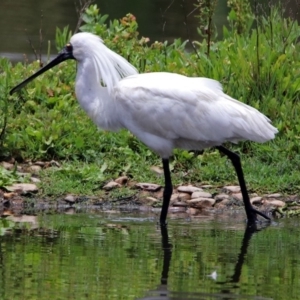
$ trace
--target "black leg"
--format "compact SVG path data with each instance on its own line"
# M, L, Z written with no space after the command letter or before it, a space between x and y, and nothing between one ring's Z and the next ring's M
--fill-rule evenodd
M171 260L172 252L172 245L170 242L168 234L168 230L167 226L163 225L160 226L161 229L162 241L163 259L163 267L161 277L161 284L163 285L167 285L168 278L168 274Z
M253 208L250 201L245 182L243 172L239 155L229 150L222 146L217 146L219 147L216 147L219 151L225 154L231 161L235 169L239 182L241 189L241 191L243 198L245 209L248 221L249 224L254 223L257 221L257 214L263 217L268 220L272 220L270 218L261 212Z
M166 219L168 211L169 204L173 189L171 180L171 176L169 166L169 159L162 159L163 167L164 170L165 184L163 196L163 203L161 211L160 220L160 224L162 225L166 225Z

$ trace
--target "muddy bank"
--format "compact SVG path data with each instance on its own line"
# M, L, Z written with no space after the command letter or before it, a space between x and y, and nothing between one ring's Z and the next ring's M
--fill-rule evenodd
M40 198L38 185L39 181L38 173L40 169L59 163L55 162L38 162L33 164L18 166L18 172L31 179L31 183L16 183L0 189L0 215L4 216L8 214L18 215L29 211L34 212L50 210L62 211L72 209L97 209L108 210L129 209L142 212L148 212L159 213L162 204L163 190L163 186L153 183L145 183L135 182L126 176L122 176L111 181L103 186L103 196L100 197L68 194L56 199L50 198ZM239 186L229 186L217 187L210 185L193 185L189 184L175 187L170 203L169 213L174 214L183 214L193 216L215 213L220 214L230 212L244 212L244 207L242 195ZM268 215L277 217L297 215L300 214L300 199L299 195L283 195L279 193L266 194L260 195L256 193L249 193L250 201L254 207ZM112 191L121 188L130 190L130 197L125 197L113 198ZM14 165L3 161L1 165L8 170L14 168Z
M38 190L36 186L32 184L18 184L5 189L0 190L0 215L4 216L9 215L17 215L29 213L36 213L45 211L62 212L81 210L101 210L108 211L129 210L139 212L152 212L154 215L159 214L162 202L162 198L163 188L155 184L147 183L139 183L127 188L132 190L133 196L127 197L111 198L111 189L106 191L104 197L77 195L68 194L57 199L45 198L41 198L37 195ZM212 214L244 213L244 206L239 186L227 186L212 190L212 186L199 186L188 185L176 187L172 196L169 209L170 214L179 214L192 216ZM300 214L300 205L299 196L295 195L289 196L284 196L277 193L264 195L250 194L251 202L255 208L270 216L277 217L297 215ZM116 185L113 189L120 188Z

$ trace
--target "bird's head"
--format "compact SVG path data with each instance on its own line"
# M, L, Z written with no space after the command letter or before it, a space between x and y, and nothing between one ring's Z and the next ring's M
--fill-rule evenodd
M51 68L68 59L75 59L79 64L86 59L92 61L94 70L96 74L98 83L99 82L105 83L109 90L121 79L130 75L137 74L137 70L127 61L124 58L107 48L100 37L90 33L82 32L72 36L69 43L59 52L58 56L51 61L45 66L15 87L10 91L10 95L22 88L31 81Z
M105 52L106 46L104 46L103 41L99 36L86 32L81 32L72 36L70 40L70 44L72 47L72 54L74 58L75 59L79 62L87 58L87 57L97 55L97 53L103 56L103 52Z

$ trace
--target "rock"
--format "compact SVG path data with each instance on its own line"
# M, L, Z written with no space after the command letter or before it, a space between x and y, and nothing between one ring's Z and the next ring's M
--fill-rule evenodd
M184 201L189 200L191 199L191 195L187 193L176 193L172 194L170 202L179 201L186 202Z
M142 199L147 197L152 195L151 194L151 193L147 191L140 190L138 193L138 199Z
M155 192L154 197L155 195L155 198L159 199L163 199L163 189L158 190L160 191Z
M189 200L187 202L188 205L194 207L198 208L211 207L215 204L216 201L215 200L211 198L207 198L201 197L202 198L197 198Z
M242 193L234 193L230 196L235 200L242 201L243 199Z
M151 170L152 171L157 175L159 176L163 175L163 169L159 167L155 166L153 166L150 168Z
M300 195L296 195L298 194L294 195L289 195L286 199L285 201L288 202L300 201L299 200Z
M219 202L215 204L214 207L214 208L219 210L224 209L226 208L226 204L223 203L223 202Z
M185 212L186 210L186 208L184 207L177 206L175 207L169 207L168 212L172 213Z
M199 191L195 191L197 192L193 192L191 197L192 199L199 198L211 198L212 196L213 195L207 192Z
M212 188L214 186L210 185L202 185L201 188L206 189Z
M277 207L283 207L285 206L285 202L284 201L273 199L275 200L266 200L262 203L270 205Z
M114 180L115 182L121 185L125 185L128 181L128 177L126 176L122 176Z
M171 204L175 207L186 207L189 205L185 202L180 201L176 201Z
M23 172L17 172L17 175L24 178L27 177L31 177L32 174L31 173Z
M186 212L191 215L195 215L199 214L199 210L191 207L189 207Z
M178 200L181 201L185 202L186 201L191 199L191 195L188 193L179 193L178 196Z
M18 214L17 211L19 210L20 215L21 213L22 208L20 211L20 209L22 206L24 202L24 201L23 197L18 196L20 197L16 197L10 200L9 200L11 205L14 207L14 213L17 214ZM19 209L16 209L16 207L19 207Z
M121 187L121 185L114 181L112 181L108 183L103 187L104 190L109 191L115 188L120 187Z
M52 166L54 166L59 168L61 166L60 163L54 160L52 160L48 163Z
M214 199L217 201L221 201L225 199L229 199L229 195L227 194L221 193L223 194L220 194L216 195Z
M240 186L224 186L223 189L224 192L237 193L239 193L241 191Z
M54 160L50 160L52 161L45 162L43 165L44 168L56 167L59 168L61 167L60 163ZM37 164L36 162L35 164Z
M138 183L137 182L136 187L138 187L144 190L149 191L155 192L159 190L160 188L161 190L161 186L157 184L147 183Z
M188 186L179 186L177 189L178 192L180 192L192 194L194 192L199 191L203 191L203 189L201 188L195 187L190 185Z
M6 169L7 170L13 170L14 168L14 164L13 164L6 162L2 161L4 162L1 162L2 167Z
M15 216L11 215L6 218L14 222L23 223L32 223L33 226L34 224L36 229L38 226L38 220L37 216L29 215Z
M147 197L143 200L144 205L145 204L151 206L159 202L159 200L153 197L149 197L151 196Z
M175 201L179 201L179 193L173 193L170 199L170 203L174 202Z
M10 199L16 196L18 196L18 194L13 192L8 192L10 193L3 193L3 198L6 199Z
M34 184L26 183L16 183L11 186L7 187L5 187L8 191L15 192L21 192L21 194L33 193L38 191L38 187Z
M45 166L46 163L42 161L37 161L35 162L34 163L34 164L42 167Z
M27 170L28 172L36 174L39 173L42 168L41 166L37 165L32 165L28 167Z
M72 215L76 214L76 212L75 208L71 207L68 208L67 207L64 211L64 214L68 215Z
M262 202L262 197L256 196L258 197L254 197L250 199L251 204L261 204Z
M65 201L71 204L74 204L76 202L77 198L77 197L71 194L68 194L64 199Z
M231 202L231 200L229 198L225 199L227 198L224 199L219 203L225 206L229 205Z
M268 195L265 197L270 198L278 198L282 197L282 194L278 193L275 193L273 194Z
M42 181L40 179L35 177L31 177L30 180L31 182L35 183L39 183Z

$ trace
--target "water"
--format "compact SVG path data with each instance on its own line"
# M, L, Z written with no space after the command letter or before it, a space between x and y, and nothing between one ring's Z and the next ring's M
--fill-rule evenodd
M258 232L245 231L245 222L230 218L223 218L179 219L171 219L168 226L168 231L161 231L154 219L138 215L94 212L71 214L47 214L35 216L16 217L13 221L8 218L1 220L0 257L0 299L153 299L162 300L173 299L299 299L300 282L299 243L300 230L299 219L281 220ZM14 223L15 221L31 221L27 222Z
M41 47L41 53L46 54L48 47L48 41L52 42L51 52L53 55L58 52L54 46L55 42L55 35L56 27L62 28L68 26L73 32L76 27L78 16L75 7L75 3L79 3L80 0L68 1L70 0L54 0L50 1L44 0L1 0L0 9L0 55L15 61L34 60L33 52L28 42L29 38L39 54L40 48L40 28L42 31L43 43ZM140 35L150 37L152 42L156 40L163 41L167 39L171 41L175 38L181 37L184 41L189 38L199 40L200 38L197 32L198 20L195 16L199 13L190 13L193 12L195 0L121 0L95 0L102 14L109 14L110 19L120 19L128 13L133 13L137 18ZM215 12L214 23L221 35L223 25L227 23L227 16L229 11L226 0L218 1L218 5ZM281 1L284 5L291 16L299 19L297 0L292 0L288 1ZM270 3L278 2L280 0L263 0L258 3L266 6ZM185 19L185 15L190 15L186 18Z

